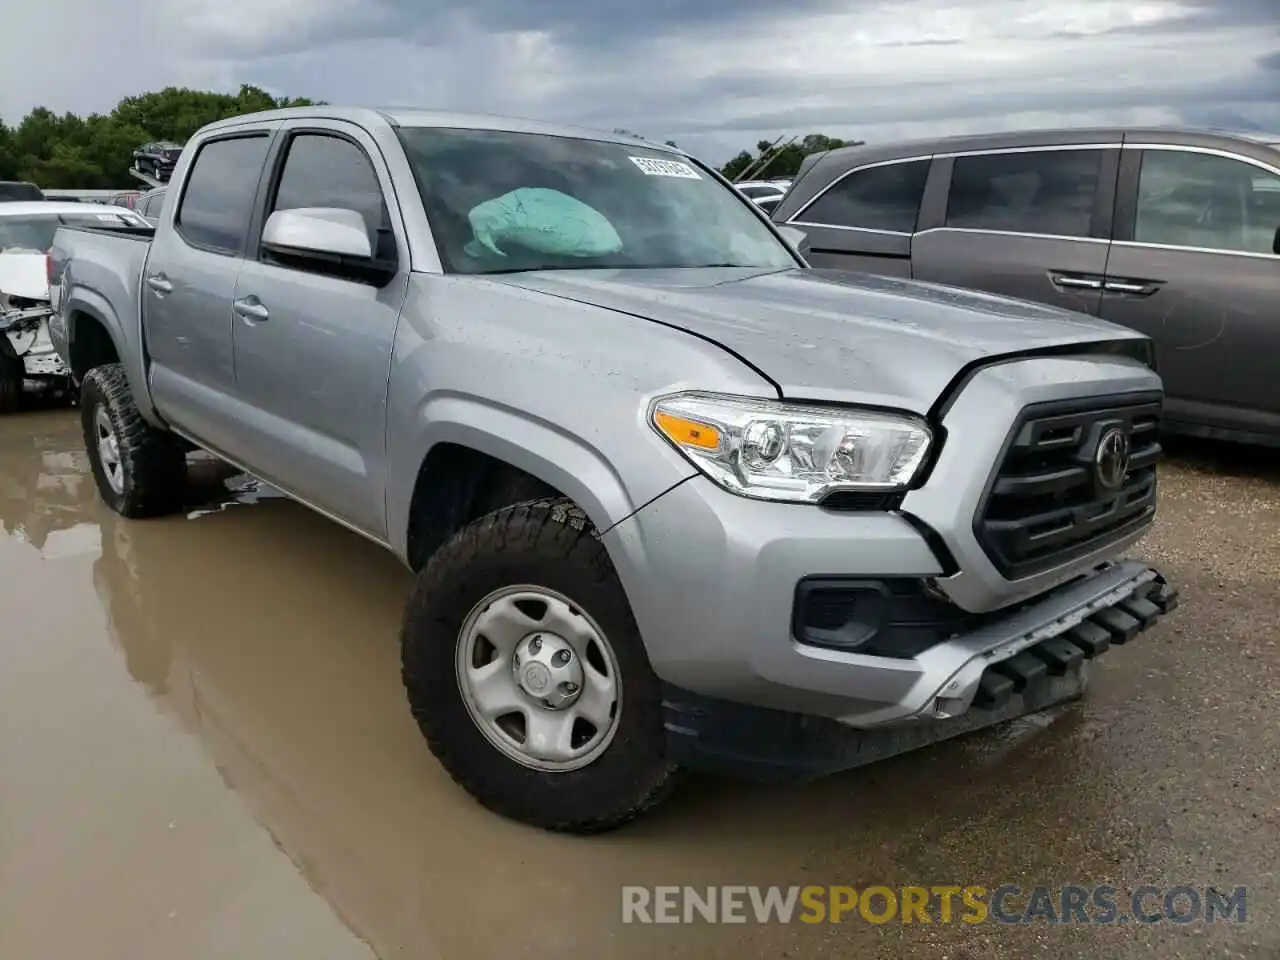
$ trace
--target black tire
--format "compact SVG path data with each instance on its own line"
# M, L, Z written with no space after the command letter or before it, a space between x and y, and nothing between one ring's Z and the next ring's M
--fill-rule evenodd
M676 785L678 769L666 759L660 683L651 668L624 591L601 542L583 512L564 498L547 498L505 507L469 525L438 551L420 574L406 611L402 634L402 673L411 709L432 751L456 782L487 808L507 818L547 830L581 834L598 833L621 826L663 800ZM455 672L455 655L462 625L475 605L494 591L517 583L548 587L570 599L601 627L617 660L623 707L613 739L602 755L586 767L566 772L545 772L519 764L494 747L469 714Z
M83 379L79 406L83 433L93 475L101 497L114 511L128 518L156 517L174 513L182 507L185 493L186 461L181 442L175 435L153 427L143 419L133 399L126 375L120 364L108 364L90 370ZM107 477L98 441L96 420L99 409L104 410L116 437L122 471L122 491L115 491Z
M0 347L0 416L18 412L21 406L25 377L25 369L21 360L11 355Z

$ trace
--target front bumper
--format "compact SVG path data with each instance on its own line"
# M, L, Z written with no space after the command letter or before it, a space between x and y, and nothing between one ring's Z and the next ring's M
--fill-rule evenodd
M1160 389L1152 371L1121 359L1061 357L1010 362L976 372L942 421L949 436L926 484L905 499L902 512L852 511L752 500L730 494L700 475L682 483L602 535L627 594L656 674L674 689L702 698L832 721L859 729L954 719L1001 693L987 670L1006 661L1029 670L1022 654L1056 638L1091 630L1083 624L1104 620L1131 626L1127 604L1143 612L1133 633L1149 628L1169 604L1148 595L1167 588L1157 571L1140 562L1113 560L1143 532L1128 533L1091 553L1017 582L1003 579L972 536L974 511L993 465L1021 409L1046 401ZM908 582L969 618L903 655L884 655L862 646L818 645L796 629L797 587L810 578Z
M1177 598L1156 570L1138 561L1107 562L1033 599L986 616L980 626L950 636L910 657L881 656L817 646L796 639L793 621L797 582L814 573L927 579L941 571L923 536L906 520L894 514L834 514L800 507L752 502L719 491L704 479L687 481L605 535L658 676L676 689L712 699L834 720L848 727L863 728L957 717L976 704L999 705L1002 686L994 680L1006 669L1032 669L1027 658L1064 650L1061 640L1092 645L1088 659L1105 649L1096 632L1098 624L1119 625L1109 642L1118 645L1150 627Z
M990 651L954 680L959 697L938 699L930 716L916 722L855 730L832 719L719 701L668 685L664 699L668 758L682 765L757 781L803 781L869 764L1079 698L1087 686L1091 661L1114 644L1125 644L1161 615L1177 607L1177 593L1157 576L1116 606L1094 605L1094 614L1080 619L1073 628L1021 647L1013 657L1005 657L1006 648Z
M12 351L22 360L25 375L30 378L60 377L69 376L70 372L59 354L51 337L50 325L47 318L41 318L37 324L24 326L20 329L10 328L0 335L8 338Z

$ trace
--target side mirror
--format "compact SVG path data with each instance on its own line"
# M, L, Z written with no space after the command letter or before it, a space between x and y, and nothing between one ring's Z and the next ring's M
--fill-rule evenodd
M364 217L356 211L344 208L315 207L280 210L271 214L264 225L261 246L285 265L380 286L390 281L398 271L398 264L393 260L376 259Z
M807 232L795 227L786 225L780 225L776 228L786 241L802 256L807 256L811 247L811 242Z
M270 215L264 227L262 238L262 246L273 252L289 255L317 254L330 257L368 259L372 257L372 249L363 217L357 211L339 208L297 208L277 211Z

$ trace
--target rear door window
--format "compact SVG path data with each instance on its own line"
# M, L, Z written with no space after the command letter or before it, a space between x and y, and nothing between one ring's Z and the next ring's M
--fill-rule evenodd
M958 157L954 160L945 226L956 228L1069 237L1089 237L1103 157L1101 149L1065 149L1021 151Z
M258 182L268 149L269 138L265 133L210 141L201 146L188 176L175 221L178 232L189 244L212 252L236 256L242 255Z
M1252 164L1221 156L1181 150L1146 150L1142 158L1134 233L1134 242L1220 251L1265 254L1273 254L1280 222L1280 177Z
M931 162L925 159L869 167L852 172L837 181L795 217L795 221L819 225L910 234L914 232Z

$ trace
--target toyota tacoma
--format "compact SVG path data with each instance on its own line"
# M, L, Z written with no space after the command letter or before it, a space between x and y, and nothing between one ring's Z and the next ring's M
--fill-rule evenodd
M1162 389L1145 336L1069 311L933 284L809 268L802 233L780 229L717 173L680 150L577 128L449 113L322 106L238 116L202 128L183 149L155 229L59 229L52 254L53 340L79 385L85 443L100 496L125 518L156 517L182 509L186 453L201 447L390 551L417 575L400 636L407 701L433 753L459 783L495 812L549 829L592 833L625 823L669 793L684 768L714 769L757 780L814 778L1078 697L1098 656L1133 639L1175 606L1178 594L1155 568L1124 555L1155 519Z

